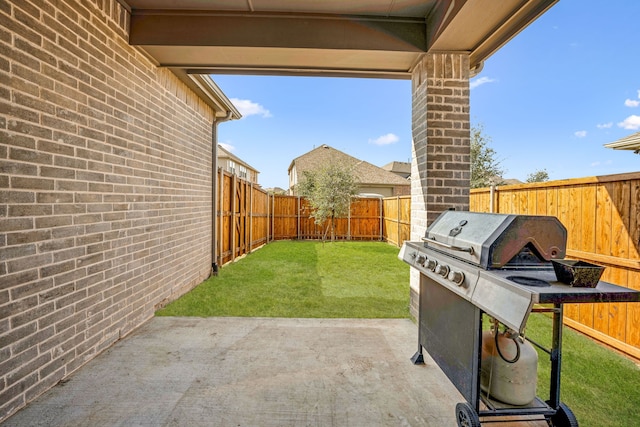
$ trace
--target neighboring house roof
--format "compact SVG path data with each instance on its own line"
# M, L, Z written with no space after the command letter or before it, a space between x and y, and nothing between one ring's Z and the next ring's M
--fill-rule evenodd
M628 136L613 142L604 145L605 147L614 149L625 150L633 150L637 153L640 153L640 132L636 133Z
M368 184L395 186L402 185L409 185L407 180L397 175L365 161L358 159L324 144L294 159L291 163L288 170L290 175L294 165L298 183L301 178L304 171L308 170L312 170L320 164L327 162L340 162L346 165L354 167L354 172L357 182L361 185L370 185Z
M502 179L502 184L500 185L512 185L523 184L523 182L517 179Z
M504 178L500 176L493 176L490 180L493 184L494 185L498 186L513 185L522 184L523 182L517 179L509 178Z
M383 166L382 165L382 169L389 171L404 178L409 178L411 175L411 162L405 162L393 161Z
M258 170L244 161L227 150L225 149L219 144L218 147L218 158L221 159L228 158L232 160L236 163L240 165L242 165L251 170L256 172L260 172Z
M268 188L263 189L269 193L278 194L286 194L287 192L288 191L279 187L271 187L269 188Z

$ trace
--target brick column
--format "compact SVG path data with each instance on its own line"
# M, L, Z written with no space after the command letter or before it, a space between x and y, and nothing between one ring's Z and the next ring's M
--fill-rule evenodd
M426 55L412 72L412 126L413 132L411 198L411 240L421 240L428 225L442 212L448 209L469 210L470 164L469 74L469 59L467 53L435 53ZM419 274L417 270L411 269L411 313L417 317L417 309L419 286Z

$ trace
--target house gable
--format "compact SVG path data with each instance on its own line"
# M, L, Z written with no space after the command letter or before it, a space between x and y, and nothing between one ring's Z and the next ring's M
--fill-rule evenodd
M363 160L358 159L328 145L324 144L296 158L292 161L288 170L289 174L290 188L289 190L291 194L295 193L295 186L302 178L305 171L311 170L315 169L318 165L329 162L340 163L353 168L355 176L360 188L361 192L372 193L376 193L386 196L402 194L408 194L410 190L410 184L408 180Z

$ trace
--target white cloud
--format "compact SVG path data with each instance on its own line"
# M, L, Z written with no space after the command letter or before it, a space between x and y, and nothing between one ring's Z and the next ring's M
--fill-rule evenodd
M247 117L253 115L259 115L265 118L273 117L269 110L265 108L261 105L250 100L246 100L235 98L231 98L230 100L243 116L243 117Z
M232 145L228 143L224 143L220 142L219 145L226 150L230 152L234 151L235 149L236 148Z
M597 128L600 129L607 129L612 127L613 126L613 122L607 122L609 123L597 124Z
M369 143L371 144L380 145L378 146L393 144L399 141L399 137L396 135L392 133L387 133L389 134L383 135L375 139L369 139Z
M477 87L487 83L491 83L496 81L498 80L487 77L480 77L470 82L470 89L473 89Z
M613 161L611 160L607 160L603 162L601 161L596 161L591 163L590 166L592 167L603 166L607 166L613 164Z
M621 122L618 123L618 126L625 129L632 130L636 130L640 129L640 116L636 115L631 115Z
M574 134L575 136L579 138L583 138L587 136L587 131L583 130L579 131L576 131Z
M640 106L640 101L638 100L636 100L626 99L624 105L628 107L636 107Z

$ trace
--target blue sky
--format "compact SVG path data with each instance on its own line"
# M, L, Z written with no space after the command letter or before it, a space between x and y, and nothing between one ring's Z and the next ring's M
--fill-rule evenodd
M556 5L487 60L481 73L471 81L470 110L472 124L481 124L505 172L504 177L525 180L528 174L545 168L553 180L640 171L640 156L632 152L607 149L602 145L640 131L640 34L639 30L640 0L561 0ZM242 120L220 124L218 140L235 154L260 171L259 182L265 187L288 187L287 169L293 159L322 144L326 144L380 167L391 161L409 161L411 154L411 81L395 80L299 77L232 76L214 75L213 79L245 116Z

